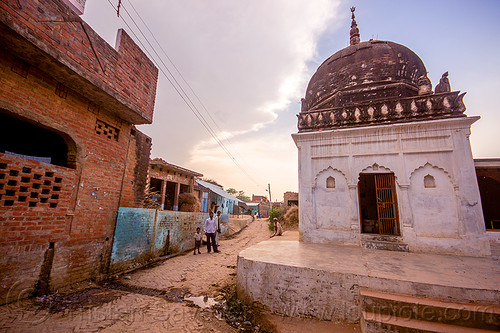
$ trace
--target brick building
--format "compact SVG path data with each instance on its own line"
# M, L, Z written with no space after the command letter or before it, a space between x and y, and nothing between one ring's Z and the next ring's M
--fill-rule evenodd
M41 293L70 283L100 276L107 272L118 206L138 207L142 205L151 145L151 139L135 129L134 125L152 122L158 72L155 66L123 30L118 31L116 49L110 46L61 0L37 0L25 1L8 0L0 2L0 250L0 302L7 302L33 293Z
M269 200L268 200L266 196L256 195L252 195L252 198L251 203L259 203L258 210L260 216L265 218L269 216L269 212L271 208L271 204Z
M167 162L160 158L156 158L150 161L149 176L150 189L155 192L159 193L157 200L160 205L161 209L178 211L179 207L179 195L183 193L194 193L195 177L202 177L202 174L187 169Z
M297 206L298 206L298 199L299 197L297 192L291 192L289 191L284 193L284 203L285 207L289 207L294 205Z

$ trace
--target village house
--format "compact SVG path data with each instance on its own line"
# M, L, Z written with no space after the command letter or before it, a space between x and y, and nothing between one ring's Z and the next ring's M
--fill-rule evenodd
M271 204L267 197L266 196L258 195L252 195L252 198L251 203L257 203L258 205L258 212L261 217L269 217L269 212L271 208Z
M149 172L149 190L158 194L154 198L160 205L161 209L179 211L179 195L183 193L191 193L195 194L195 178L202 177L202 174L167 162L160 158L155 158L150 161Z
M249 202L245 202L246 206L247 207L242 209L242 214L255 215L259 212L259 203Z
M197 190L203 195L202 200L202 207L208 207L208 210L214 212L220 211L223 214L231 214L236 215L240 214L240 208L239 206L242 201L230 194L223 190L222 186L216 185L196 178L196 183L200 188Z
M115 48L111 47L85 22L63 0L41 1L9 1L0 1L0 253L0 302L6 302L35 293L40 294L71 283L105 275L108 269L118 207L142 207L151 145L151 139L136 129L134 125L152 123L158 70L124 30L118 30Z
M297 192L285 192L284 195L284 205L285 207L298 206L299 202L299 199L298 201L299 196Z

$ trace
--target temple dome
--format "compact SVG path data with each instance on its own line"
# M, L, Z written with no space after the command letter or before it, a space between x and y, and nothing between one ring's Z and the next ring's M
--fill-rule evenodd
M308 85L305 98L302 105L302 111L327 109L350 106L361 103L369 103L385 99L402 98L418 95L417 80L420 76L426 76L426 69L421 59L410 49L402 45L388 41L372 40L351 45L335 53L320 65L316 72L312 77Z

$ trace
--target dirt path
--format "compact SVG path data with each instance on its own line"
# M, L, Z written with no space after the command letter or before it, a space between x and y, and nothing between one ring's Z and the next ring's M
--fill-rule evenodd
M91 283L82 291L67 295L54 295L47 297L16 302L0 307L0 332L190 332L238 332L221 318L217 318L212 311L202 309L182 300L185 296L207 296L216 297L221 287L235 282L237 256L240 251L270 237L266 219L253 221L234 238L221 241L220 253L207 253L206 247L202 249L202 255L195 255L191 252L160 263L153 267L141 270L123 276L115 282L99 286Z
M187 288L192 295L199 295L216 296L217 292L219 288L232 282L236 273L237 256L240 251L261 241L269 238L270 233L268 229L267 222L263 219L259 219L249 224L248 227L235 237L231 239L221 241L220 253L207 253L207 248L202 246L200 255L194 255L190 252L189 254L173 258L158 266L148 269L139 271L131 275L131 280L123 280L123 282L131 285L164 290L168 290L172 288Z

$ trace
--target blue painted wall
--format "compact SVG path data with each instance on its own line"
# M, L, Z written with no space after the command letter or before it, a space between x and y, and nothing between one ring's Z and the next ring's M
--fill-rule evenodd
M132 264L137 263L141 264L145 263L150 259L165 255L167 253L175 253L184 251L194 247L193 237L197 226L201 228L203 234L203 224L209 213L198 213L171 211L165 211L150 209L121 207L118 212L114 238L110 266L110 273L115 273L126 269ZM229 214L221 214L221 229L223 235L228 232Z
M157 210L151 209L120 208L118 212L117 220L111 258L111 265L121 262L126 262L149 255L150 244L153 234L153 229L156 211Z

